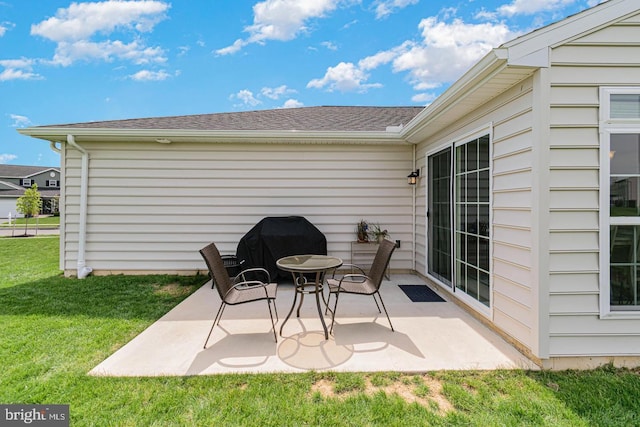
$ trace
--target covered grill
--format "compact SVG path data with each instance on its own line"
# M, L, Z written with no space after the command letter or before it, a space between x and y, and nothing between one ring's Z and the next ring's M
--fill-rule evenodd
M280 277L287 278L290 274L279 270L275 264L278 259L286 256L304 254L312 254L327 255L327 245L325 235L305 218L297 216L287 217L267 217L263 219L241 238L238 244L236 253L238 260L244 261L243 268L256 267L261 267L266 269L273 279Z

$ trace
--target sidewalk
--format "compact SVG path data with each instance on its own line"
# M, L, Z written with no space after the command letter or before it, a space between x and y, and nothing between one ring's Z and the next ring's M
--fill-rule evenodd
M24 226L16 226L15 228L11 227L0 227L0 237L9 237L13 236L16 237L24 235ZM59 235L60 231L59 228L39 228L37 229L29 227L27 230L27 234L30 236L36 236L36 230L38 236L43 235Z

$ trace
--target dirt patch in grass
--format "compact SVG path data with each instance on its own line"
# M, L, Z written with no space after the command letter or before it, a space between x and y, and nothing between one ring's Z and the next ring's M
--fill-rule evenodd
M315 382L312 386L311 391L314 393L319 393L322 397L327 398L333 398L337 396L334 390L333 382L327 379L322 379Z
M153 285L154 294L159 295L166 295L174 297L184 296L189 294L193 291L192 286L186 286L175 283L163 285Z
M428 408L442 415L454 409L454 407L442 393L442 384L439 380L428 375L422 375L409 381L402 377L393 380L381 386L374 385L368 376L365 381L366 384L364 393L369 396L382 392L388 395L396 395L403 399L406 403L416 403ZM335 398L342 399L357 393L357 392L336 393L333 380L323 378L318 380L312 385L311 392L319 394L324 398Z

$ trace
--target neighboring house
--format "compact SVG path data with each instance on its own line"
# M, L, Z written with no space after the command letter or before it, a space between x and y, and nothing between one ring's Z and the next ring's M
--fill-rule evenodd
M493 50L425 109L382 107L321 107L72 124L21 129L21 133L50 141L62 153L64 210L60 264L66 274L110 273L189 272L206 269L196 250L213 240L227 253L233 252L240 237L264 216L304 215L327 236L329 253L348 260L357 222L362 219L381 223L401 245L390 263L393 271L413 271L428 279L546 368L595 366L604 363L640 365L640 303L639 280L640 212L637 201L640 176L640 5L637 0L612 0L516 39ZM421 174L416 186L407 186L406 175L416 169Z
M57 199L60 195L60 183L61 177L59 168L34 166L24 166L18 165L0 164L0 218L8 218L10 214L12 218L23 216L16 209L16 200L23 195L25 190L36 184L43 200L42 213L53 213L52 210L57 210Z

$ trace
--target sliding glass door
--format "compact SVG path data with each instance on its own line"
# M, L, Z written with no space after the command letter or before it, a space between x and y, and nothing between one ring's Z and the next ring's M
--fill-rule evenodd
M461 141L428 157L427 163L428 169L428 273L439 281L485 306L490 307L490 139L488 134L478 137Z

